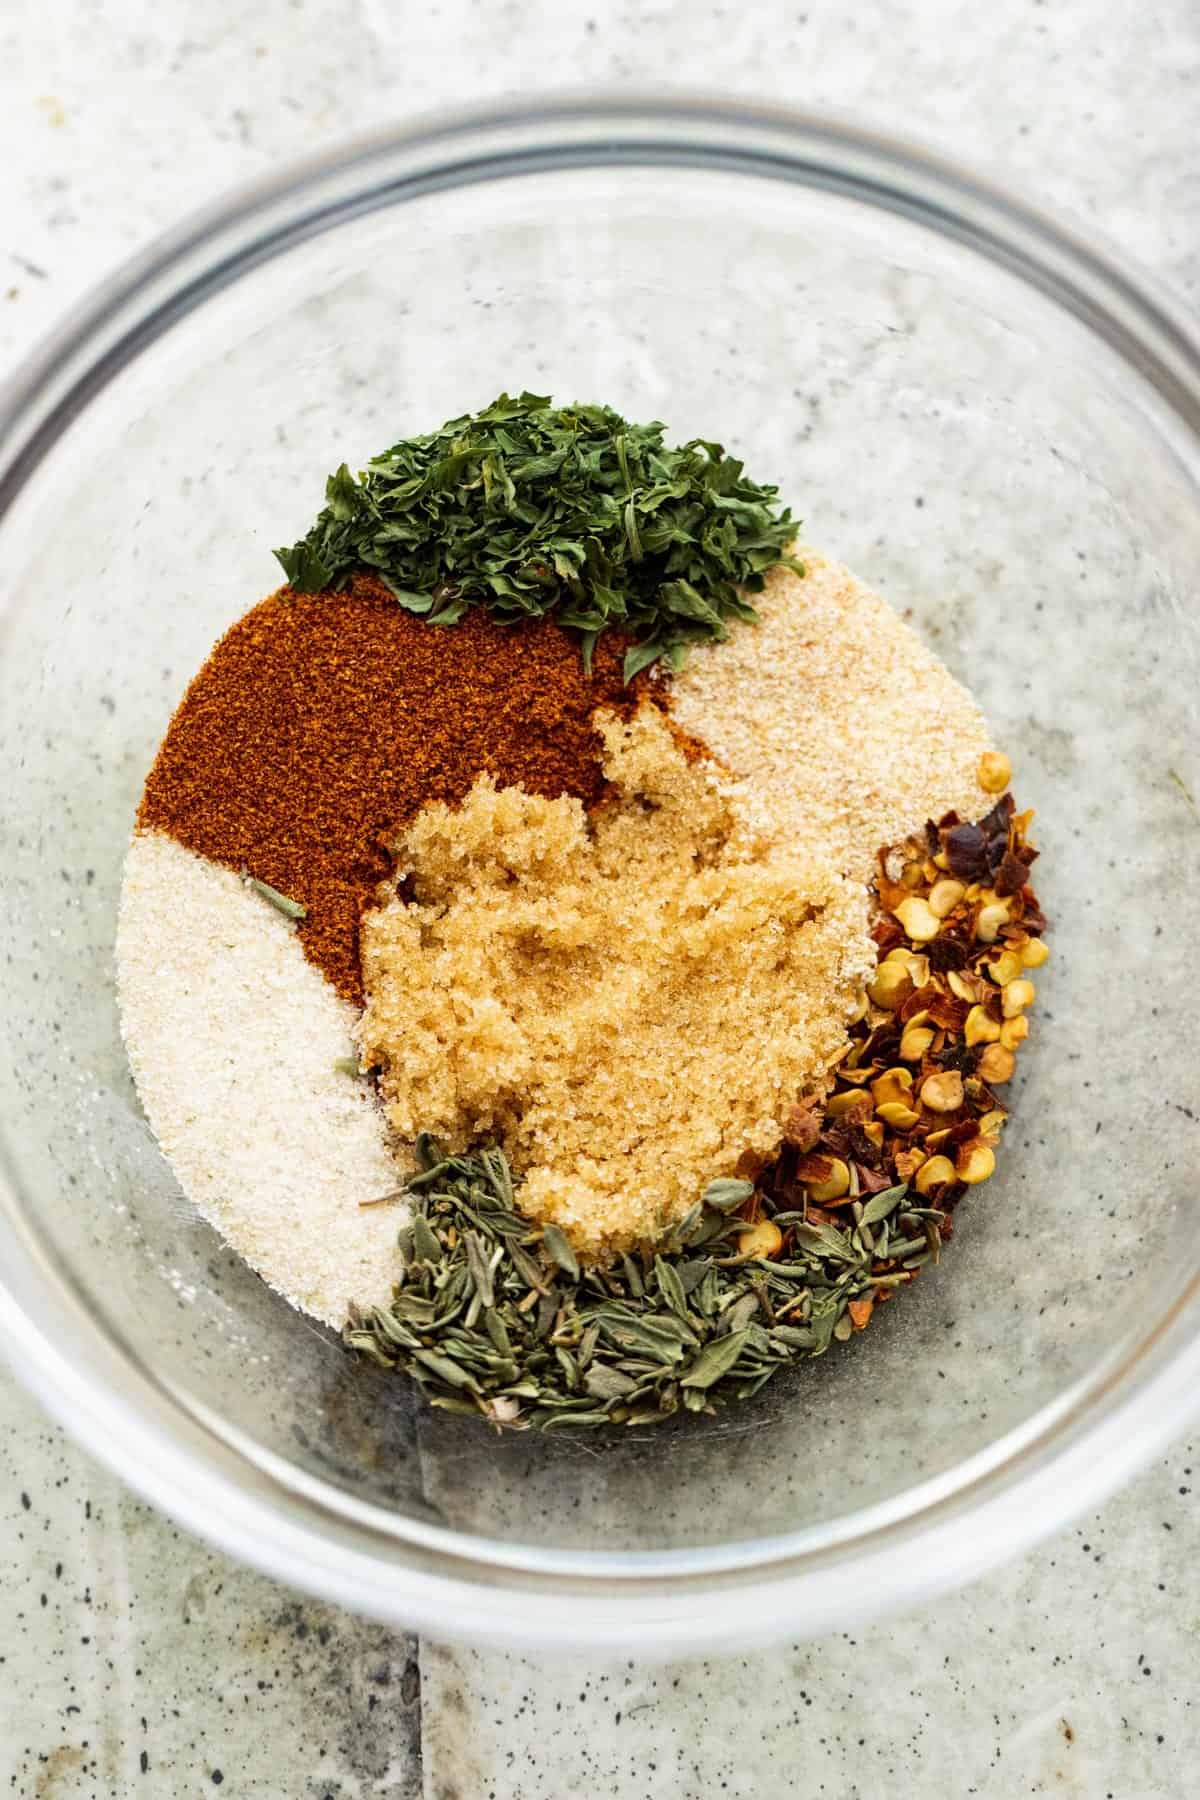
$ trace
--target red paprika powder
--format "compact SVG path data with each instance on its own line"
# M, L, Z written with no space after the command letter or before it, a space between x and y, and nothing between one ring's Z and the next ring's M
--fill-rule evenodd
M261 879L307 908L298 928L304 950L346 999L362 1004L357 920L391 866L384 842L428 800L459 803L481 772L548 798L569 794L593 806L605 791L592 715L597 706L626 707L649 690L645 675L623 686L622 659L628 641L611 630L599 638L590 675L582 668L579 640L545 618L516 627L498 625L482 607L451 628L432 627L401 607L380 580L363 574L345 591L306 595L284 587L252 609L224 635L192 681L174 717L146 782L137 825L165 832L196 853Z

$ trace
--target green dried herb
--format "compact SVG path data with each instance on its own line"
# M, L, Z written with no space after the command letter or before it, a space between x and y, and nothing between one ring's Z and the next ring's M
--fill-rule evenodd
M553 1262L572 1279L577 1279L579 1275L579 1265L574 1251L566 1235L556 1226L549 1224L543 1230L542 1242Z
M904 1208L905 1185L875 1197L847 1229L808 1224L761 1193L755 1203L792 1235L789 1261L745 1260L734 1252L746 1219L734 1212L755 1194L747 1180L711 1182L701 1201L668 1233L657 1253L626 1254L608 1269L581 1268L566 1235L554 1224L539 1228L516 1210L513 1177L502 1151L493 1147L474 1155L450 1156L426 1133L416 1146L419 1167L403 1191L413 1211L398 1237L403 1269L389 1306L353 1311L342 1336L346 1346L380 1366L411 1375L431 1402L446 1410L483 1416L499 1427L556 1429L655 1424L679 1410L710 1411L756 1392L785 1362L820 1355L850 1334L849 1303L898 1281L897 1262L928 1258L943 1214L931 1208ZM923 1231L886 1247L887 1217ZM879 1226L879 1243L864 1220L870 1210Z
M263 880L246 875L245 879L248 886L266 900L276 909L292 920L304 920L307 916L307 910L303 904L285 895Z
M902 1184L885 1190L871 1197L863 1207L859 1225L870 1226L888 1219L898 1206L907 1191L907 1184Z
M356 478L344 463L326 482L326 506L301 542L275 552L291 585L302 593L342 587L356 570L370 569L383 579L401 605L436 625L454 625L472 608L483 605L504 624L553 614L562 626L580 633L585 666L602 632L618 626L636 640L625 658L625 680L663 656L677 669L690 641L724 638L729 619L756 620L746 594L761 591L763 572L780 561L800 570L784 553L797 528L788 510L777 507L777 487L754 483L720 444L700 439L669 449L660 423L631 424L604 406L552 407L549 398L524 392L514 399L504 394L483 411L451 420L435 432L396 443Z
M734 1178L720 1178L708 1183L701 1200L706 1207L722 1213L727 1213L744 1203L754 1193L753 1185L749 1180Z

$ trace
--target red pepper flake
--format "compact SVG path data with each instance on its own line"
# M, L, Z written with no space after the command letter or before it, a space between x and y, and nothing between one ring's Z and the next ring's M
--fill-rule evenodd
M816 1144L820 1136L824 1106L823 1096L810 1095L803 1098L793 1106L783 1121L782 1133L784 1142L796 1150L803 1152L811 1150Z

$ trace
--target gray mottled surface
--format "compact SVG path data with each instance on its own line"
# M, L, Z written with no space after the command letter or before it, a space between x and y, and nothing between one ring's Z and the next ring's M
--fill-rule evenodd
M5 1564L0 1593L0 1792L53 1800L68 1796L192 1796L214 1792L295 1800L410 1800L420 1794L418 1652L414 1641L286 1591L186 1537L86 1461L7 1379L0 1389L0 1536Z
M1027 1793L1146 1800L1191 1792L1200 1744L1191 1680L1200 1607L1191 1452L1185 1444L1092 1520L974 1590L863 1634L726 1662L650 1669L423 1648L287 1593L185 1539L83 1459L13 1387L0 1399L0 1791L32 1796L264 1794L287 1800L486 1800L782 1794L859 1800L912 1791L1003 1800ZM152 16L131 4L27 0L0 19L0 352L11 359L116 259L222 186L337 134L422 107L553 83L669 80L858 109L978 157L1103 229L1194 297L1200 289L1200 149L1194 129L1200 22L1190 0L1157 0L1143 11L1017 0L964 23L958 5L728 6L399 5L264 2L250 14L229 0L167 0Z
M865 1800L895 1795L1012 1800L1028 1794L1142 1800L1191 1791L1188 1772L1200 1742L1192 1644L1200 1588L1188 1564L1188 1545L1196 1536L1190 1447L1183 1443L1165 1465L1057 1543L977 1587L882 1626L742 1659L700 1660L658 1667L570 1659L544 1663L425 1646L422 1658L422 1693L431 1800L562 1800L562 1796L627 1795L643 1800L752 1800L775 1794Z

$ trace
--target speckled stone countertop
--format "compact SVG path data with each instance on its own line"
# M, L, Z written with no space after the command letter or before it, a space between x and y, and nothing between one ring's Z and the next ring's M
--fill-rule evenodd
M1194 1671L1200 1600L1200 1485L1186 1441L1096 1516L971 1590L865 1632L723 1662L657 1666L454 1651L418 1643L288 1592L186 1538L79 1454L6 1376L0 1382L0 1792L29 1797L256 1795L298 1800L559 1800L606 1795L684 1800L771 1795L856 1800L911 1793L1007 1800L1030 1793L1152 1800L1194 1792L1200 1745ZM262 0L252 11L231 1L27 0L0 16L0 370L121 257L222 187L331 137L428 106L558 84L671 81L856 110L974 157L1101 229L1195 300L1200 294L1200 147L1194 98L1200 73L1200 17L1191 0L1112 9L1091 0L1019 0L965 16L952 0L846 5L561 4L561 0L446 0L416 9L374 0Z

